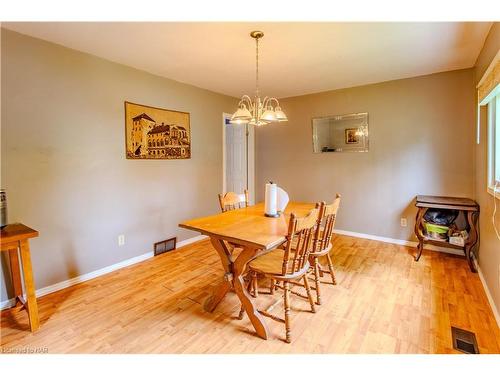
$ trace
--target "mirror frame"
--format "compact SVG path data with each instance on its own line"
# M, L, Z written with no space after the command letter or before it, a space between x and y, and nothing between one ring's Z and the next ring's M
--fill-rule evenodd
M358 112L356 113L351 113L339 115L330 115L313 117L311 120L312 141L313 151L314 154L342 153L344 152L349 153L365 153L369 151L369 144L370 134L369 127L370 129L369 122L369 112ZM359 116L361 115L366 115L366 120L367 124L366 125L368 129L368 136L366 136L366 148L357 150L356 149L352 150L333 151L329 152L315 152L315 137L314 120L326 119L337 118L341 119L342 118L348 118L352 116Z

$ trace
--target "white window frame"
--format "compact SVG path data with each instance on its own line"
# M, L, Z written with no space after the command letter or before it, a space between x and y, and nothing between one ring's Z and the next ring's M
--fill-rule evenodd
M492 92L482 103L488 103L488 178L487 191L491 194L495 196L495 185L497 188L496 197L500 199L499 189L500 185L500 85L498 85Z

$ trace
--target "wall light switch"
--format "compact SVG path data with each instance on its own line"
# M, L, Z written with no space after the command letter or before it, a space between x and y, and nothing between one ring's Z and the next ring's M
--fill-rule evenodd
M125 235L122 234L118 236L118 246L123 246L125 243Z
M405 218L401 218L400 223L401 227L407 227L407 219Z

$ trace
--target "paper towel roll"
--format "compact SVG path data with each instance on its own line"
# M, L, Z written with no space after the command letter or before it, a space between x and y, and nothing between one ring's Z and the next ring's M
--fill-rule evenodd
M289 194L280 187L277 187L277 209L279 213L280 213L284 212L286 207L289 202Z
M274 217L278 216L277 211L277 185L271 182L266 184L265 191L265 215L267 216Z

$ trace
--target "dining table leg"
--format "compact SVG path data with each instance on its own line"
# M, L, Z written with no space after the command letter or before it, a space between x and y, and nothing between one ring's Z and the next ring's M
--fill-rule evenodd
M244 309L248 316L258 336L266 340L270 334L262 316L258 311L256 306L254 304L250 295L244 286L244 278L243 278L248 262L254 259L259 249L244 247L243 250L236 259L233 266L233 283L235 292L240 300Z
M231 254L225 242L220 239L215 237L211 237L211 242L213 246L217 252L221 260L222 265L225 273L224 278L220 284L216 288L211 296L207 298L204 304L204 310L208 312L213 312L217 306L222 300L228 292L232 289L233 277L233 263L231 258Z
M259 249L244 246L243 250L233 262L231 254L224 240L216 237L211 237L211 243L219 255L225 273L222 281L215 289L212 295L208 297L204 304L204 310L208 312L213 312L218 305L229 291L234 288L234 290L242 304L243 308L247 314L258 336L264 339L268 338L268 329L261 314L258 311L245 287L243 275L244 276L248 262L255 258Z

